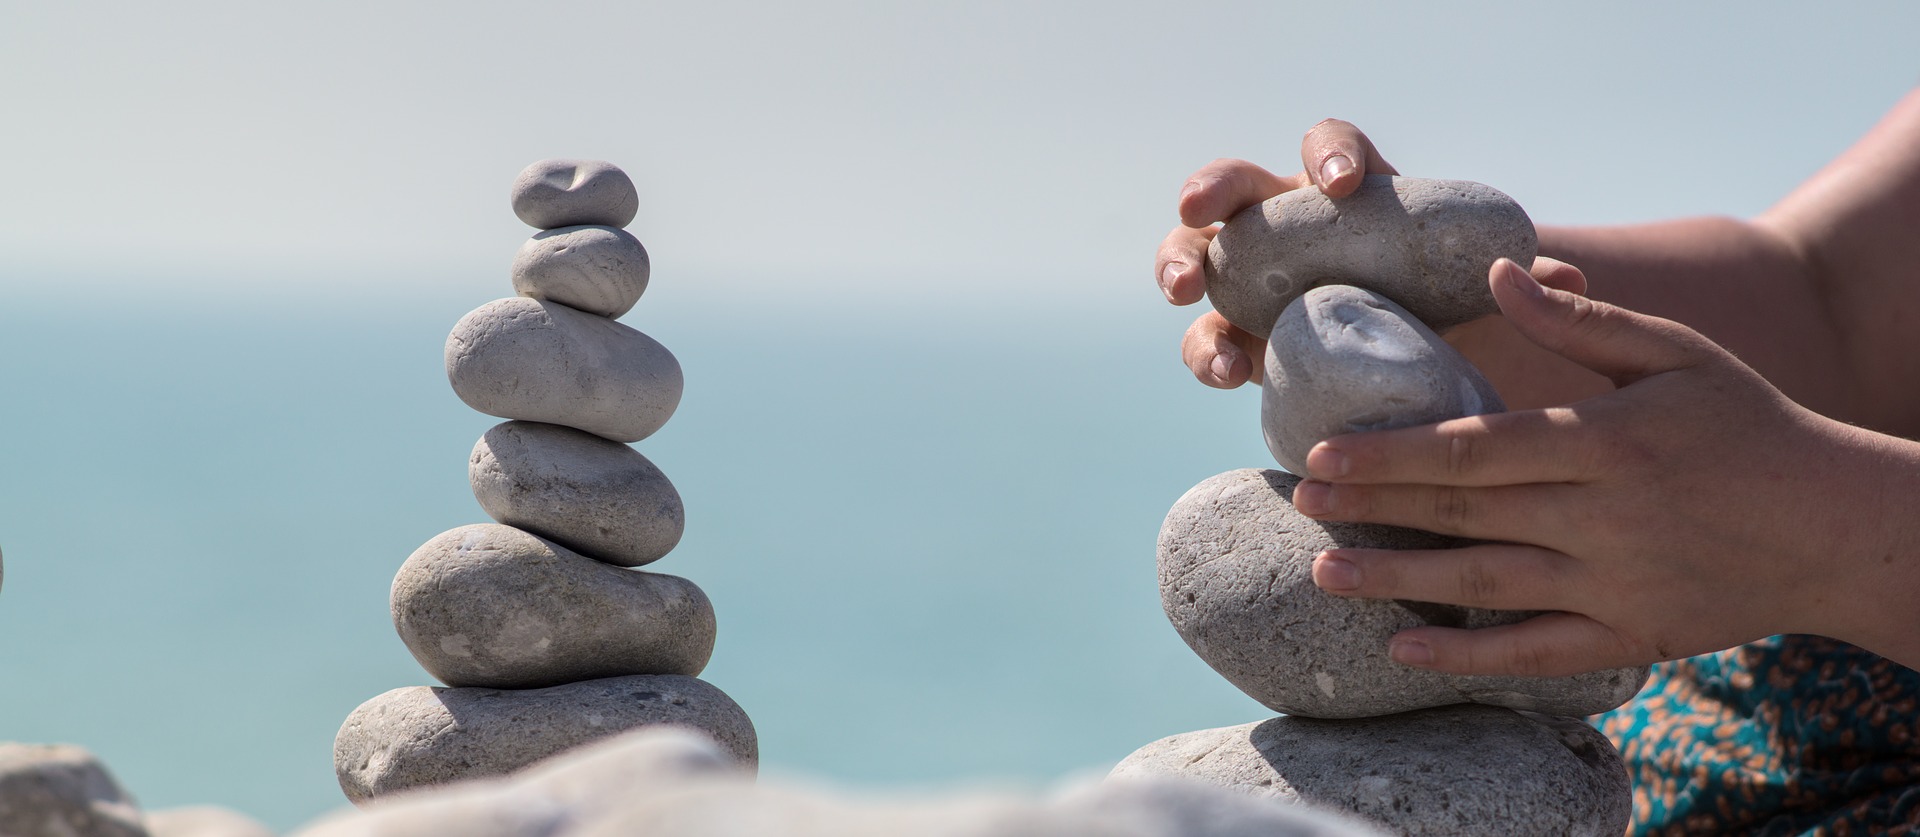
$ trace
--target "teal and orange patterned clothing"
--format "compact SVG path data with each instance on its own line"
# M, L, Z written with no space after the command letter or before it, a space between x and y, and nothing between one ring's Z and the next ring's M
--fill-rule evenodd
M1597 718L1600 729L1619 747L1634 784L1633 835L1857 835L1920 834L1920 673L1835 639L1787 634L1717 653L1656 665L1648 685L1633 702Z

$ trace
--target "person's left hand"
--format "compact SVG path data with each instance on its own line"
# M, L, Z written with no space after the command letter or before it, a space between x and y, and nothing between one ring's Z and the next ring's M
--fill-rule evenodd
M1337 437L1318 444L1306 459L1311 478L1295 488L1295 505L1313 518L1388 524L1498 542L1442 551L1333 550L1316 558L1313 578L1322 589L1342 595L1427 601L1494 609L1554 611L1514 625L1472 631L1424 626L1394 636L1390 653L1403 664L1462 674L1562 675L1705 653L1780 632L1819 633L1853 641L1885 635L1887 613L1873 614L1861 585L1883 577L1892 561L1910 562L1915 527L1897 498L1917 496L1915 445L1826 419L1797 405L1712 341L1683 326L1542 286L1517 265L1503 259L1491 270L1491 287L1509 323L1535 343L1612 379L1620 389L1570 406L1469 417L1427 426Z

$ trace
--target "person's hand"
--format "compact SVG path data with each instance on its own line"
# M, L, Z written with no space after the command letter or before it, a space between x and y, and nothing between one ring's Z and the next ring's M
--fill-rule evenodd
M1564 407L1476 416L1421 427L1336 437L1314 447L1306 458L1310 477L1294 491L1295 505L1311 518L1389 524L1497 542L1443 551L1333 550L1315 558L1313 578L1323 590L1341 595L1426 601L1493 609L1553 611L1514 625L1476 630L1421 627L1393 637L1390 654L1402 664L1461 674L1561 675L1695 655L1783 632L1818 633L1902 653L1876 640L1913 633L1915 521L1910 499L1920 495L1920 446L1830 420L1798 406L1715 343L1684 326L1545 287L1505 259L1490 270L1491 287L1509 324L1534 343L1611 378L1619 390Z

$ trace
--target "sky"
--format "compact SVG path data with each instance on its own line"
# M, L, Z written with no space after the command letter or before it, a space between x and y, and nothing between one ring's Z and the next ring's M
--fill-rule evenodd
M96 750L149 808L213 801L287 829L341 802L326 761L332 730L361 699L428 681L393 635L384 596L394 568L434 533L483 519L464 487L466 450L493 420L464 409L446 388L439 345L463 312L510 291L506 266L530 231L510 214L506 190L521 167L544 157L607 158L632 174L642 198L632 230L651 250L653 286L626 322L667 344L687 369L687 399L664 431L638 444L688 501L688 536L658 568L700 582L718 606L722 640L707 674L756 718L768 772L871 785L1043 781L1102 767L1162 735L1259 719L1263 711L1193 659L1158 614L1151 544L1163 512L1189 485L1227 468L1268 466L1249 392L1215 393L1189 380L1174 347L1193 311L1164 305L1149 273L1182 180L1214 157L1241 157L1293 172L1301 133L1328 115L1359 123L1404 174L1482 180L1512 195L1540 222L1586 225L1761 211L1853 141L1914 83L1915 4L1535 3L615 3L43 4L0 0L0 157L0 387L9 403L0 482L0 739L77 742Z

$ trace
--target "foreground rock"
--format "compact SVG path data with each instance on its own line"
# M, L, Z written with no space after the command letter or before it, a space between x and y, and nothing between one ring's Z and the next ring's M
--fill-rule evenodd
M1620 757L1606 737L1577 719L1522 714L1499 708L1461 705L1361 720L1321 720L1292 717L1173 736L1146 746L1121 762L1111 774L1115 779L1171 775L1194 778L1256 796L1281 798L1353 813L1398 834L1475 837L1492 834L1616 836L1624 832L1631 814L1631 788Z
M467 314L454 327L445 346L446 369L454 392L471 408L497 417L566 425L619 442L634 442L653 434L671 417L682 395L683 379L679 363L665 347L644 334L612 320L554 303L519 296L493 301Z
M547 230L533 236L522 246L511 267L512 285L517 293L531 298L549 300L597 315L616 318L630 310L646 290L650 273L650 260L642 243L623 230L605 226L578 226Z
M1262 423L1267 445L1281 466L1303 476L1307 452L1321 440L1348 433L1409 427L1506 409L1490 382L1460 353L1398 305L1376 293L1342 284L1311 289L1285 309L1270 335L1263 382Z
M628 175L618 167L606 161L556 158L539 161L530 165L518 175L510 190L510 202L515 215L529 225L543 230L582 225L627 226L637 214L638 204L637 190Z
M92 753L78 746L0 743L0 835L35 837L149 837L138 805Z
M274 832L263 824L243 814L217 806L192 806L148 812L146 816L146 825L151 837L275 837Z
M1280 471L1245 469L1217 475L1195 486L1175 504L1162 527L1159 545L1159 577L1164 610L1180 635L1201 658L1242 691L1277 712L1319 718L1356 718L1458 703L1482 703L1557 715L1582 716L1612 709L1633 696L1646 681L1647 667L1623 668L1568 677L1460 676L1409 668L1390 661L1387 640L1399 630L1431 624L1470 629L1512 623L1535 615L1529 612L1493 611L1433 604L1337 597L1322 591L1311 580L1312 557L1334 547L1433 549L1462 545L1457 539L1395 527L1315 521L1295 511L1290 499L1298 478Z
M526 691L416 687L396 689L370 699L350 714L335 738L334 769L347 798L358 803L406 790L464 780L507 775L557 753L641 727L678 726L699 730L712 738L731 762L751 768L757 764L757 738L751 722L739 706L717 688L691 677L664 675L608 678Z
M1285 307L1312 287L1331 284L1353 285L1382 293L1439 332L1498 310L1487 284L1490 265L1503 256L1529 267L1536 253L1537 237L1528 215L1510 198L1489 186L1465 181L1429 180L1378 175L1367 177L1355 194L1331 200L1314 187L1289 191L1240 212L1222 227L1210 246L1206 268L1208 297L1222 316L1253 335L1268 335Z
M556 757L513 776L394 796L323 820L298 833L298 837L414 837L456 834L472 837L624 837L637 834L699 835L706 837L996 837L1083 835L1107 837L1367 837L1381 833L1329 814L1257 800L1188 780L1159 778L1073 789L1045 800L982 794L907 801L863 801L831 794L754 786L711 741L681 730L662 728L631 733Z
M669 480L650 460L626 445L559 425L512 421L489 429L473 448L469 465L470 484L481 507L495 520L554 541L597 560L626 567L641 566L663 557L679 542L685 525L682 499Z

